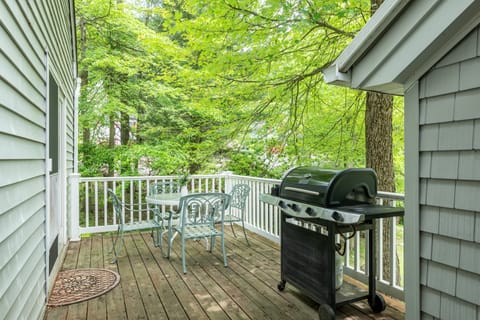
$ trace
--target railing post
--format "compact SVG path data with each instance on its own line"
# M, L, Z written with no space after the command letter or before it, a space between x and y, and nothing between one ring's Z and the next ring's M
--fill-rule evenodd
M232 176L233 176L233 172L229 171L225 171L220 175L224 175L223 176L225 180L225 193L230 193L233 187Z
M69 228L70 241L80 241L79 214L79 184L80 174L74 173L69 175L70 187L70 214L68 222Z

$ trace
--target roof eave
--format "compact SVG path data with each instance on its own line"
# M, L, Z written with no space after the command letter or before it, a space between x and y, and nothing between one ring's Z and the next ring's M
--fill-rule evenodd
M328 84L332 84L334 85L350 87L351 85L351 76L350 72L340 72L338 69L338 65L335 63L323 70L322 71L324 77L324 81Z
M351 82L351 78L350 69L354 64L380 36L395 18L410 1L411 0L386 0L380 7L363 28L361 29L357 35L348 46L340 55L331 66L323 70L324 78L327 84L331 84L345 86L350 86Z

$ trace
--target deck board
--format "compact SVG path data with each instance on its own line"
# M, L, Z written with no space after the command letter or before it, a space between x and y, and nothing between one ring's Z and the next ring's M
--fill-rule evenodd
M180 254L180 241L175 240L171 258L167 259L161 256L160 249L154 246L149 232L130 232L125 237L125 246L116 264L110 264L113 237L109 234L95 235L70 244L61 270L95 267L106 268L117 272L122 276L118 286L106 294L91 300L63 307L48 308L45 320L90 319L241 319L318 319L317 304L288 283L283 293L276 288L280 278L280 246L259 235L249 232L250 247L247 246L240 229L236 226L237 238L226 228L226 237L228 268L224 267L219 240L212 254L206 250L204 241L188 241L186 250L187 258L187 274L183 275ZM395 301L382 314L373 314L365 300L351 304L343 306L337 310L337 319L404 319L403 304ZM400 310L391 306L400 306Z

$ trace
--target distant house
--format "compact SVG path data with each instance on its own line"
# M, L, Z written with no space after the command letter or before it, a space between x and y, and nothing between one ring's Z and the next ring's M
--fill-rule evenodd
M405 194L406 198L405 235L405 285L406 319L480 319L480 24L480 1L468 0L427 1L387 0L335 62L324 73L326 81L332 84L405 96Z
M66 226L69 211L68 190L68 175L74 171L76 147L76 117L75 113L77 80L74 13L73 0L51 1L0 1L0 319L40 319L45 309L46 300L53 278L61 263L68 236Z

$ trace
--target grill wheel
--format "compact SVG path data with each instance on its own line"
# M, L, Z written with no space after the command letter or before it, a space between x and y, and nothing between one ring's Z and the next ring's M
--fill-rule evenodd
M335 313L331 306L327 304L321 304L318 309L319 319L320 320L335 320Z
M374 313L379 313L385 310L386 308L386 304L384 298L380 294L376 293L374 298L373 301L369 301L369 304L371 308Z

